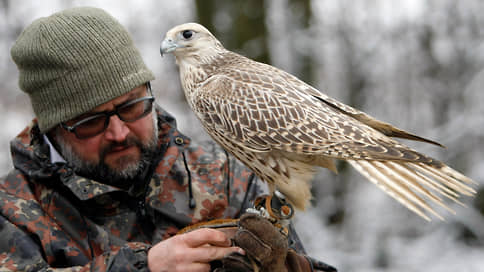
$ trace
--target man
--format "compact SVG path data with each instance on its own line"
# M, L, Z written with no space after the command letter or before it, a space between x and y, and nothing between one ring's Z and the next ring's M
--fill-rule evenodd
M247 224L238 240L245 250L232 245L228 235L216 229L204 228L176 235L179 229L191 224L218 218L238 218L260 191L256 177L214 143L197 145L177 130L175 119L154 103L149 82L155 77L145 65L126 30L113 18L102 10L93 8L73 8L36 20L23 31L11 49L11 55L19 70L19 85L30 97L36 119L11 142L11 147L14 169L0 181L0 262L2 270L37 271L41 270L86 271L206 271L215 268L218 260L219 271L230 271L232 266L241 271L250 271L253 266L245 255L248 251L260 268L267 271L276 264L295 263L286 259L287 249L280 256L264 249L273 249L275 242L287 241L267 220L248 216L240 222ZM265 260L270 258L272 264L265 265ZM276 238L266 237L268 232ZM252 252L262 252L259 257Z

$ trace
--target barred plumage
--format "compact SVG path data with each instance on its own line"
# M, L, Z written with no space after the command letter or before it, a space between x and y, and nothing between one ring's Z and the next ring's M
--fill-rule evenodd
M272 66L254 61L228 50L203 26L192 22L174 27L167 33L161 49L162 53L174 53L179 69L181 81L188 103L210 136L228 151L254 171L260 178L269 183L272 190L279 189L298 209L305 209L311 197L310 184L318 165L336 172L333 159L345 160L377 186L411 210L428 220L427 211L442 219L427 202L437 204L451 211L444 202L442 196L457 202L460 195L472 196L475 192L471 185L473 181L439 161L413 150L389 137L398 137L440 145L433 141L403 131L329 97L292 75Z

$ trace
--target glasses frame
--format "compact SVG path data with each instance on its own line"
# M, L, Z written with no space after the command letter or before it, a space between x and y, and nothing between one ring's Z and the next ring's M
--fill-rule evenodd
M85 139L93 137L98 135L105 131L109 125L110 119L113 115L117 115L119 119L125 122L131 123L136 121L148 115L152 111L153 103L155 98L152 94L150 83L148 82L146 85L150 95L127 101L124 103L117 106L111 111L107 111L96 113L77 122L71 126L68 125L63 122L60 123L61 127L70 132L75 134L78 139ZM151 110L145 112L138 117L132 120L126 120L119 114L119 110L127 106L132 105L142 101L149 101L151 105L150 106ZM101 116L106 117L103 129L95 134L87 136L82 136L78 135L77 131L77 127L93 119L101 117Z

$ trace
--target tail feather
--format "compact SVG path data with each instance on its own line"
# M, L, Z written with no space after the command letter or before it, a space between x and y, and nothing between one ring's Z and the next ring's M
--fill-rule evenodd
M421 163L417 164L411 164L419 168L429 176L439 181L443 184L449 188L454 190L454 191L468 196L472 196L477 192L472 188L458 180L451 176L428 165Z
M445 205L442 198L435 194L431 191L423 186L423 184L420 184L420 178L411 171L399 164L394 162L390 162L392 169L398 176L400 181L407 184L414 190L421 195L426 196L435 203L451 212L451 213L456 214L452 209Z
M375 162L360 160L362 161L350 161L351 164L362 174L392 197L411 210L420 216L429 221L431 219L417 206L425 207L426 205L423 200L414 194L406 185L396 181L394 177L389 176L389 173L374 163Z
M455 202L459 202L457 199L459 196L455 191L451 190L445 186L440 183L435 181L420 173L416 171L408 165L402 164L401 166L405 167L405 168L419 177L421 179L418 179L421 184L433 190L438 192L442 195Z
M443 220L445 219L435 211L429 204L432 203L442 207L448 211L455 214L455 212L445 204L442 196L462 205L464 204L457 199L462 195L472 196L477 192L468 185L476 183L475 182L449 167L445 165L441 167L419 163L392 161L383 161L349 160L348 162L365 177L403 205L425 219L430 221L429 213Z
M444 173L451 177L455 178L454 179L462 181L470 185L477 185L478 183L466 176L453 169L448 166L444 165L440 170ZM477 192L475 190L469 187L474 194Z
M429 181L427 177L419 174L413 171L407 166L403 164L392 163L395 170L399 172L403 177L415 187L417 191L423 195L427 195L432 200L440 206L452 213L455 214L455 211L445 205L442 198L432 192L431 190L438 191L440 190L433 184L431 180ZM451 196L446 192L442 190L441 194L446 197L456 202L460 202L456 198ZM445 185L441 187L446 189ZM428 189L425 187L427 185ZM455 194L454 192L450 191L451 192Z

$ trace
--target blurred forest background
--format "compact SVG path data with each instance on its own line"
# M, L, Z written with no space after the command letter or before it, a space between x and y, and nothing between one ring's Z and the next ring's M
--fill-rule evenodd
M27 96L18 89L16 67L11 60L9 50L21 30L35 19L72 6L93 6L104 8L128 28L148 65L157 77L153 84L158 103L177 117L180 130L198 141L208 139L186 104L180 85L173 57L159 57L159 45L165 32L174 25L190 21L202 23L216 35L227 48L257 60L271 64L292 73L331 96L399 127L442 143L447 149L421 144L405 143L446 162L479 182L477 198L462 198L467 208L452 204L458 215L446 214L446 222L436 219L429 223L408 211L367 181L344 163L339 164L339 176L322 169L315 179L313 207L307 211L298 213L294 222L309 254L338 267L340 271L483 271L484 261L484 4L481 0L408 0L396 1L374 0L355 1L345 0L235 0L184 0L94 1L54 0L30 1L0 0L0 88L1 92L0 171L5 174L10 167L9 142L33 117Z

